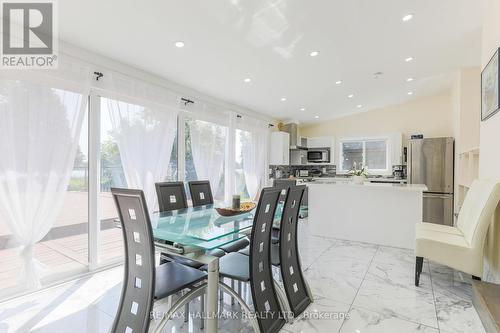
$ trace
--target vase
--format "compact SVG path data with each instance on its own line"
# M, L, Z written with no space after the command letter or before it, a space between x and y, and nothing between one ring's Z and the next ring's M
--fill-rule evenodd
M352 176L352 180L353 184L362 185L364 184L365 177L363 176Z

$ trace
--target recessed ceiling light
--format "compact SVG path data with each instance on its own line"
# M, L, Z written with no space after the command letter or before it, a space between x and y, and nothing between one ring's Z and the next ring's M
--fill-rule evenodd
M302 107L301 106L300 111L304 111L307 109L304 107Z
M403 15L402 21L406 22L411 20L413 18L413 14L408 14L404 16Z
M185 46L185 43L182 41L176 41L174 44L177 48L181 48Z
M287 100L287 98L286 97L282 97L281 100L283 102Z
M246 84L247 83L251 82L251 78L246 78L243 80Z
M339 80L334 83L337 85L338 85L342 84L342 80Z
M318 119L319 119L319 116L317 115L313 118Z
M408 57L404 60L407 62L409 62L413 61L414 58L412 57Z
M354 96L354 94L350 94L346 97L351 98L355 97Z
M312 51L310 54L311 57L315 57L319 55L320 52L318 51Z
M360 104L361 105L357 105L357 108L362 108L364 106Z
M406 94L410 95L413 95L413 92L411 91Z
M408 82L412 82L414 79L411 77L410 77L405 80Z

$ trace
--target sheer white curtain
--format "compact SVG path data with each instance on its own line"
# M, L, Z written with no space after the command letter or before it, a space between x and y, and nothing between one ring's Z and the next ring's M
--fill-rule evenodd
M155 183L166 179L177 126L177 109L173 107L157 106L148 107L107 98L109 112L113 130L113 134L118 146L126 180L129 188L138 188L144 191L150 212L157 210L158 204L155 189Z
M78 82L62 82L58 79L47 77L42 73L16 73L12 75L4 74L0 80L0 220L6 223L15 240L21 247L21 255L23 262L19 284L31 289L39 287L41 274L39 262L34 258L34 245L44 237L51 228L60 211L70 179L85 111L88 92L89 72L83 69ZM79 86L78 90L66 89ZM56 73L63 76L62 69Z
M219 124L198 120L188 120L190 134L192 155L197 177L200 180L209 180L215 197L218 192L221 181L224 171L225 149L228 128Z
M247 134L242 141L242 162L246 185L248 193L251 199L255 200L258 198L260 191L265 184L267 164L267 160L269 141L269 133L266 125L251 129L246 128Z

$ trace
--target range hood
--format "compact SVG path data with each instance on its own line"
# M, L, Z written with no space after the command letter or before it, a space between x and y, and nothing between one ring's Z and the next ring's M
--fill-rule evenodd
M307 150L307 140L306 138L302 138L298 136L298 125L295 123L290 123L289 124L285 124L282 128L284 132L286 132L290 134L290 140L289 144L290 146L290 150Z

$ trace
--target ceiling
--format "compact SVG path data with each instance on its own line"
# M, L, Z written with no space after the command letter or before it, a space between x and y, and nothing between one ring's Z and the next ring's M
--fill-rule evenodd
M483 1L475 0L306 0L253 0L249 1L237 0L65 0L59 2L59 35L62 40L144 70L218 98L281 119L312 123L353 113L367 111L437 92L449 86L451 74L459 67L480 65L480 41ZM412 20L403 23L402 16L413 14ZM183 41L185 45L182 49L174 46L175 41ZM310 51L320 51L319 56L311 57ZM414 58L410 63L404 60L410 56ZM377 79L373 74L377 72L383 72ZM413 82L405 82L408 77L414 78ZM244 78L251 78L251 82L245 83Z

